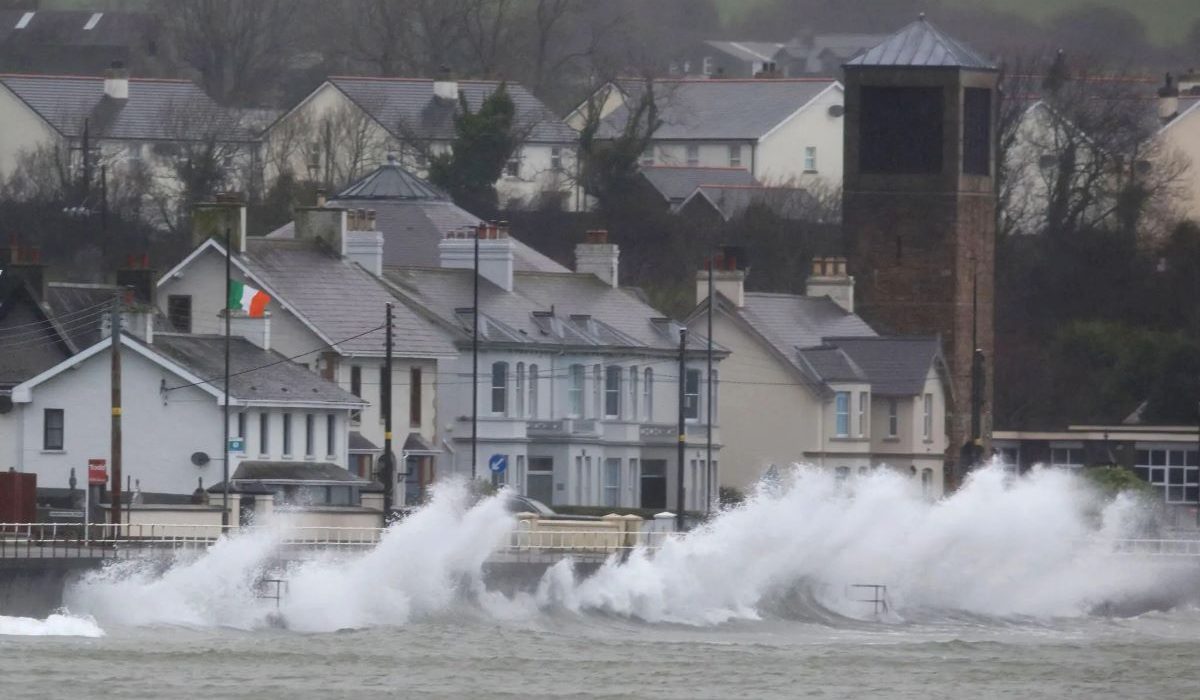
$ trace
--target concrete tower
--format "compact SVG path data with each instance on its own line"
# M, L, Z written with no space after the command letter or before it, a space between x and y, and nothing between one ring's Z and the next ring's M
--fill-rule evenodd
M883 333L940 335L952 375L953 399L949 420L951 474L961 478L964 449L985 450L991 433L992 365L994 341L994 266L996 219L996 160L997 66L939 30L922 17L845 66L845 159L843 223L847 238L851 271L858 281L858 312ZM979 392L978 444L973 441L973 391ZM974 349L982 351L980 379L973 381Z

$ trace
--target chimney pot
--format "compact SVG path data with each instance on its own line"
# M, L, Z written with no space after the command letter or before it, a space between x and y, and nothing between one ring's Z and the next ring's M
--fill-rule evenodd
M316 191L316 207L320 208L324 208L326 206L327 200L326 192L323 188Z

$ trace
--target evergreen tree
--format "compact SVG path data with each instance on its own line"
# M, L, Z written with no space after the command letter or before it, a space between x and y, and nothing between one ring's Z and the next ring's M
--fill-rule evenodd
M495 91L483 100L477 112L472 112L463 94L459 94L460 109L454 118L455 136L449 152L435 155L430 159L429 180L447 191L458 205L480 216L487 216L499 209L495 184L501 175L507 161L519 147L523 139L516 125L516 110L505 84L501 83Z

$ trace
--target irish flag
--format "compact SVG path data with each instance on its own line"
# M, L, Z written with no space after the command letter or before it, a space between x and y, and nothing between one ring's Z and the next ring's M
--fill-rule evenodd
M227 308L231 310L241 310L245 312L251 317L262 317L271 298L262 291L235 280L230 280Z

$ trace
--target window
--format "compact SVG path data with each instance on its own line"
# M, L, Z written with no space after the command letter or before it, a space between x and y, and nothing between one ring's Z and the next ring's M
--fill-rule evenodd
M44 409L43 415L44 421L43 450L64 450L64 422L65 418L64 409Z
M327 414L326 419L326 450L328 456L332 457L337 454L336 429L336 416L333 414Z
M605 371L605 385L604 416L607 418L620 418L620 408L622 368L615 366L608 366Z
M696 420L699 418L699 407L701 372L697 369L687 369L685 373L684 394L684 415L685 419Z
M894 398L888 399L888 437L898 437L898 400Z
M1134 472L1150 483L1156 492L1168 503L1197 503L1200 498L1200 461L1195 447L1173 446L1136 449Z
M521 161L521 155L520 151L514 151L505 164L504 175L514 178L519 177Z
M728 146L729 157L728 163L730 167L741 167L742 163L741 154L742 149L740 144L732 144Z
M610 458L605 460L604 464L603 505L607 507L616 507L620 505L621 469L621 459Z
M144 155L144 148L145 144L141 143L131 143L126 145L125 150L125 156L128 161L141 161Z
M561 147L555 146L550 149L550 166L552 171L557 172L562 171L562 152Z
M804 154L804 172L817 173L817 148L814 146L806 146Z
M523 362L519 362L516 366L516 376L515 397L516 405L515 409L517 417L524 417L525 403L525 366Z
M714 63L711 56L704 56L702 60L702 75L709 76L713 75L714 69Z
M292 454L292 415L285 413L282 418L283 456L289 456Z
M638 416L638 408L639 394L638 390L639 378L639 371L637 367L630 367L629 378L629 392L628 417L632 420L637 420Z
M508 365L506 362L496 362L492 364L491 403L491 413L497 415L504 415L507 411L507 387Z
M350 369L350 390L352 394L361 398L362 394L361 367L354 364ZM355 409L351 415L351 420L353 424L359 424L361 420L361 410Z
M602 392L603 372L601 366L597 364L593 366L592 377L592 395L593 399L592 414L593 418L600 418L602 409Z
M859 167L865 173L903 174L934 174L941 171L943 158L943 92L941 87L886 87L864 86L860 88L859 131Z
M653 383L654 377L652 368L646 368L644 371L643 394L643 419L647 422L652 422L653 418Z
M699 149L699 145L695 144L690 144L686 146L686 157L687 165L691 167L698 166L700 162Z
M867 417L868 413L868 403L869 401L867 392L859 392L858 419L858 435L861 437L866 435L868 431Z
M654 165L655 159L653 145L647 145L643 151L641 158L641 165Z
M236 429L237 433L236 436L244 439L246 436L246 414L243 412L238 412L236 420Z
M570 365L569 372L568 403L568 416L575 418L579 418L583 415L584 375L584 366L579 364Z
M1051 466L1056 467L1070 469L1080 469L1085 465L1083 449L1080 445L1068 446L1055 446L1051 445Z
M423 407L422 392L422 370L418 367L412 367L410 370L410 381L409 392L410 404L409 408L410 426L418 429L422 423L422 411Z
M933 399L932 394L925 394L923 402L923 436L926 441L932 441L933 412Z
M850 415L850 396L849 392L837 392L835 398L835 424L837 437L849 437Z
M259 415L259 446L260 444L259 454L265 456L270 454L269 445L269 414L262 411Z
M534 364L530 364L528 372L528 380L529 382L527 407L530 417L535 419L539 417L538 403L539 375L538 365Z
M305 415L305 454L308 458L314 456L315 437L314 433L315 427L315 416L310 413Z
M966 174L983 175L990 175L991 127L991 91L985 88L965 88L963 100L963 129L962 172Z
M168 295L168 319L171 326L175 331L182 333L192 333L192 297L188 295Z

